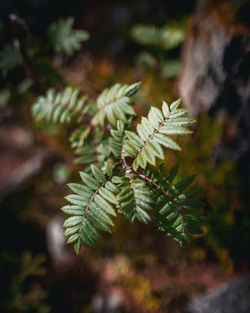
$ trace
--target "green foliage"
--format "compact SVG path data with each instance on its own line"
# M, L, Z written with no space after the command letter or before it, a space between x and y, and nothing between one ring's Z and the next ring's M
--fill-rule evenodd
M115 84L112 88L108 88L103 91L100 95L97 100L98 111L93 121L93 125L99 125L103 126L106 118L114 127L119 119L124 122L128 121L126 115L135 115L134 109L131 106L132 102L130 98L134 93L136 93L140 86L140 83L136 83L131 85L127 85Z
M155 57L151 54L145 51L143 51L138 55L136 59L136 63L141 67L148 69L156 69L157 65L157 61L156 57Z
M121 190L117 197L119 204L119 212L121 213L132 222L137 218L141 222L148 223L151 219L151 218L147 211L151 211L153 207L152 206L153 199L151 197L149 188L146 186L146 182L141 179L134 173L130 170L128 170L123 177L119 177L116 182L120 190Z
M65 221L63 226L66 228L65 235L69 236L68 243L74 243L76 252L78 253L82 242L86 247L93 245L95 241L101 239L101 231L111 232L110 227L114 225L110 216L117 216L113 206L117 204L116 195L119 190L112 182L115 178L111 176L109 177L100 169L96 165L91 165L92 176L84 172L80 172L80 174L83 184L68 184L69 188L75 193L66 197L66 198L71 204L63 207L62 209L65 213L71 215Z
M180 70L180 62L178 60L172 59L174 60L166 60L162 65L161 74L163 78L171 78L175 77L179 74Z
M21 255L16 255L12 253L2 253L0 267L2 272L7 270L7 275L10 270L13 275L10 280L8 288L9 292L9 298L4 301L4 296L0 305L1 312L35 312L48 313L51 311L51 307L47 303L47 293L42 283L42 281L46 274L46 269L45 265L46 257L42 254L33 256L30 251L25 250ZM37 285L37 289L33 287ZM9 265L10 269L7 269Z
M177 135L183 135L191 133L185 126L189 126L194 121L186 117L187 110L178 108L181 102L180 99L172 103L170 107L163 101L162 112L157 107L151 107L148 118L142 117L141 123L137 125L137 134L134 132L126 131L126 137L124 143L124 157L129 157L134 158L132 165L136 171L139 166L145 168L147 164L155 165L156 158L164 159L164 155L162 146L174 150L181 150L180 146L172 139L168 136Z
M48 29L48 37L51 45L56 52L64 52L68 55L70 55L74 52L80 49L81 45L81 43L89 39L89 33L83 30L74 30L73 27L74 20L71 16L66 19L62 19L64 18L59 19L58 21L51 24Z
M78 254L82 244L88 247L94 245L96 241L100 240L102 231L111 232L114 225L113 217L120 213L131 222L137 221L144 223L156 220L158 229L179 242L182 248L192 236L202 234L199 224L203 221L192 212L202 207L202 203L195 200L196 191L187 189L193 181L194 177L188 177L176 182L177 168L172 168L166 178L161 165L158 169L156 159L165 159L164 148L175 150L182 150L174 137L192 133L188 128L194 121L186 116L188 110L180 108L181 100L177 100L170 105L163 101L162 110L152 106L147 117L143 117L136 127L136 131L132 130L132 120L136 118L136 114L132 106L132 97L140 87L140 83L129 85L116 84L112 87L103 91L96 101L83 101L76 90L70 87L58 94L49 90L46 97L40 97L33 107L33 113L36 119L46 119L52 122L69 122L73 117L77 117L76 122L81 121L81 125L73 133L69 139L77 155L76 162L85 166L85 171L80 172L82 182L68 184L73 193L65 198L70 204L61 208L68 216L64 223L65 231L65 236L69 236L68 243L74 243L75 250Z
M118 121L117 124L117 129L112 129L111 132L112 137L109 138L110 149L116 158L121 159L122 155L123 144L124 132L124 124L120 121Z
M86 112L86 108L87 96L81 96L79 90L71 87L67 87L62 91L57 93L54 89L49 89L46 94L46 96L42 96L38 98L36 102L33 106L33 114L37 120L45 119L49 121L64 123L70 122L73 117L77 116L79 121L83 118L83 116Z
M178 75L180 67L179 61L171 56L167 56L167 52L179 46L183 41L185 37L185 32L183 27L181 24L176 26L165 26L161 28L158 28L152 25L147 25L139 24L132 27L131 32L131 36L135 42L141 45L146 47L149 51L143 51L137 56L136 61L137 65L147 70L152 70L157 71L158 76L160 71L160 74L163 79L168 78L172 78Z
M131 35L134 40L138 43L142 45L149 46L149 45L162 47L161 48L164 50L172 49L179 45L184 39L184 32L181 27L167 26L162 28L158 28L152 25L143 25L139 24L132 27L131 31Z
M11 99L16 94L16 96L27 94L30 89L37 90L43 90L53 86L63 87L67 85L65 78L58 67L64 61L64 54L71 55L76 51L80 49L82 43L89 38L89 34L83 30L73 30L74 19L71 17L65 19L61 18L58 22L53 23L49 26L47 31L48 35L48 39L51 49L48 49L48 42L44 42L41 38L34 36L27 26L24 21L17 16L12 14L12 25L10 34L5 28L3 38L10 38L14 35L14 44L3 44L3 48L0 52L0 75L5 85L5 90L10 88L11 92ZM23 78L21 83L19 77L10 76L6 79L7 74L18 67L20 68L19 72L21 73ZM62 56L57 58L57 62L53 62L51 58L55 52L63 52ZM3 98L4 94L1 91L0 101L5 103L0 105L1 107L8 103Z
M21 65L22 61L19 55L16 50L13 46L8 44L4 48L0 53L0 66L1 74L4 78L7 74L7 73L14 69L18 66Z
M0 108L2 108L6 106L8 104L11 94L10 90L6 88L7 89L0 90Z
M159 170L151 175L151 180L147 180L155 186L152 191L155 205L159 208L156 213L156 217L158 220L158 230L168 233L166 234L171 237L179 243L181 247L185 247L186 241L191 240L190 234L199 235L203 233L200 227L200 223L205 222L204 218L198 217L193 214L196 210L201 208L205 205L200 201L198 201L194 198L199 194L199 190L195 189L188 189L196 176L190 176L175 182L178 170L178 166L171 168L167 177L162 176L164 167L162 165ZM155 181L161 188L157 188L154 184Z

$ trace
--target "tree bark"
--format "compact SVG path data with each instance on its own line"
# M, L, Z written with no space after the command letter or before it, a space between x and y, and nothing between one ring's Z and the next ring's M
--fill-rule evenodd
M205 110L211 114L223 116L225 120L225 127L226 143L217 150L217 158L229 157L238 161L239 167L244 163L247 167L243 167L243 176L248 179L250 172L249 158L250 156L250 31L250 18L250 4L246 1L213 1L199 1L195 12L189 22L188 33L187 39L183 49L181 77L179 81L179 91L185 105L190 109L193 116L197 116L200 111Z

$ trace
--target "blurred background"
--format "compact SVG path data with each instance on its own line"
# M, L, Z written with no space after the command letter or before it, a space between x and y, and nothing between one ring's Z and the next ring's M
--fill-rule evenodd
M250 312L249 298L250 220L249 202L250 179L250 3L246 0L217 1L209 0L170 1L130 0L102 1L2 0L0 4L0 211L1 218L0 237L1 242L0 263L0 312L76 313L181 312ZM50 87L61 88L67 84L77 87L94 99L105 88L117 82L129 84L142 80L142 86L136 96L136 113L145 115L151 105L161 106L162 100L169 102L181 96L191 116L197 120L193 135L182 140L183 151L179 153L167 153L166 166L171 167L177 160L184 175L197 173L196 184L202 191L201 198L205 203L204 214L209 221L203 228L205 235L200 237L184 251L150 225L130 224L120 219L112 235L105 235L103 242L90 249L83 249L77 258L72 248L66 246L61 225L64 217L59 208L65 204L64 196L68 193L67 182L78 180L77 172L82 167L74 163L74 155L67 140L70 131L57 125L36 124L30 111L36 98ZM59 45L70 27L77 30L84 30L82 40L74 50Z

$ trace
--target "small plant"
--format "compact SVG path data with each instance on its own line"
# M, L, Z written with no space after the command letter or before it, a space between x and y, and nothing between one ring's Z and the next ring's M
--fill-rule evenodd
M51 24L48 29L48 37L50 44L56 52L64 52L68 55L70 55L81 48L81 43L89 39L89 33L84 30L74 30L73 28L74 20L71 16L66 19L62 19L64 18L59 19L58 21Z
M61 18L57 21L50 24L47 30L47 42L42 44L41 38L34 37L23 20L12 14L11 21L17 30L23 29L22 30L25 34L23 38L16 37L18 44L5 44L4 48L0 52L0 73L2 77L6 77L8 73L20 66L30 66L30 63L34 65L36 70L40 75L38 63L43 59L44 54L47 54L47 44L48 42L53 53L60 53L64 55L70 56L81 48L83 42L87 41L89 38L89 33L84 30L77 30L73 29L74 19L73 17ZM43 69L46 66L43 61L42 65ZM48 65L50 72L52 69Z
M165 26L161 28L151 25L138 24L133 26L131 30L131 36L134 41L140 45L145 47L147 50L141 52L137 57L136 60L137 65L147 70L157 71L158 76L160 72L160 74L163 79L169 78L173 78L179 74L180 66L178 59L173 58L172 54L167 54L175 48L179 46L183 41L185 37L184 27L179 22L179 25L172 26L174 25Z
M77 155L76 162L83 165L86 170L80 171L81 183L69 183L69 188L74 192L66 197L69 204L61 208L68 216L63 225L66 229L64 235L69 237L67 243L73 243L76 253L79 253L81 245L91 246L100 239L103 231L111 233L114 225L113 219L117 214L121 214L131 222L138 221L144 223L156 221L158 229L174 239L183 247L194 235L202 233L200 226L202 218L191 213L197 209L201 208L203 204L195 199L199 191L192 189L187 189L194 180L194 175L176 182L177 165L170 169L168 175L165 175L164 164L159 164L158 160L166 160L163 148L175 150L182 150L175 140L176 136L192 133L188 128L194 121L186 116L188 110L180 108L181 100L176 101L169 105L163 101L162 108L151 107L147 117L142 117L140 123L137 123L136 130L132 130L137 115L133 107L132 96L137 92L141 84L137 83L131 85L116 84L110 88L104 90L95 101L90 100L75 88L69 87L58 93L53 90L49 90L46 96L39 97L33 107L33 114L37 120L44 119L51 122L70 123L74 121L79 125L70 137L70 142Z

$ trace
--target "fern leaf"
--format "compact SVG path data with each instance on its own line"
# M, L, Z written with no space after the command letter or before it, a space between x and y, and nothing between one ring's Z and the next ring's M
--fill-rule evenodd
M92 121L93 126L99 125L103 126L106 118L113 126L116 126L118 120L122 120L125 124L127 121L127 115L131 116L135 115L134 109L132 107L132 101L130 97L137 92L141 84L140 82L130 85L126 85L116 84L112 87L103 91L97 99L97 103L99 110L98 112Z
M201 208L205 205L202 202L195 199L198 193L198 190L192 189L187 191L187 189L192 183L194 179L194 175L175 182L175 178L177 174L177 167L173 167L170 171L167 177L162 176L157 172L149 179L145 177L152 189L152 196L155 200L154 202L157 209L155 217L158 221L158 226L159 230L164 232L178 242L181 247L185 247L187 241L191 241L192 235L202 234L203 233L200 227L200 223L204 220L198 216L190 214L191 212ZM143 177L141 173L139 177Z
M81 46L81 43L89 39L89 33L83 30L74 30L73 27L74 20L71 16L66 19L59 19L58 21L51 24L48 29L48 37L51 45L54 49L57 53L58 52L62 51L69 55L70 55L75 51L79 50Z
M168 136L177 135L182 135L192 133L186 127L194 122L192 119L185 117L187 110L178 108L180 104L180 100L173 102L170 107L163 101L162 111L155 107L151 107L148 118L143 117L140 124L137 125L137 134L133 132L126 132L126 137L124 147L124 156L126 156L134 158L133 167L136 171L139 166L145 168L148 163L154 165L155 165L156 158L164 159L164 155L162 146L174 150L181 150L180 146L171 138Z
M91 175L85 172L79 172L82 180L82 184L71 183L67 186L75 193L66 197L66 199L71 203L62 208L63 212L70 216L65 221L63 226L66 228L65 235L69 236L68 243L74 243L76 252L79 253L80 247L82 244L88 247L93 245L96 241L101 239L101 232L104 231L111 232L110 227L114 225L110 216L117 216L113 206L116 205L116 195L120 190L110 181L113 177L106 178L105 174L101 169L94 165L91 165Z
M86 96L81 96L79 90L71 87L67 87L61 92L56 93L54 89L48 89L46 96L40 96L36 102L33 105L32 109L34 117L38 120L45 119L48 121L55 122L66 123L70 122L73 117L77 117L79 122L88 109Z
M116 182L118 186L121 190L117 197L119 204L119 212L123 214L128 219L132 222L136 219L144 223L150 222L151 218L147 211L152 210L152 201L149 190L144 181L140 179L134 174L130 171L127 171L126 175L122 177L117 178Z

